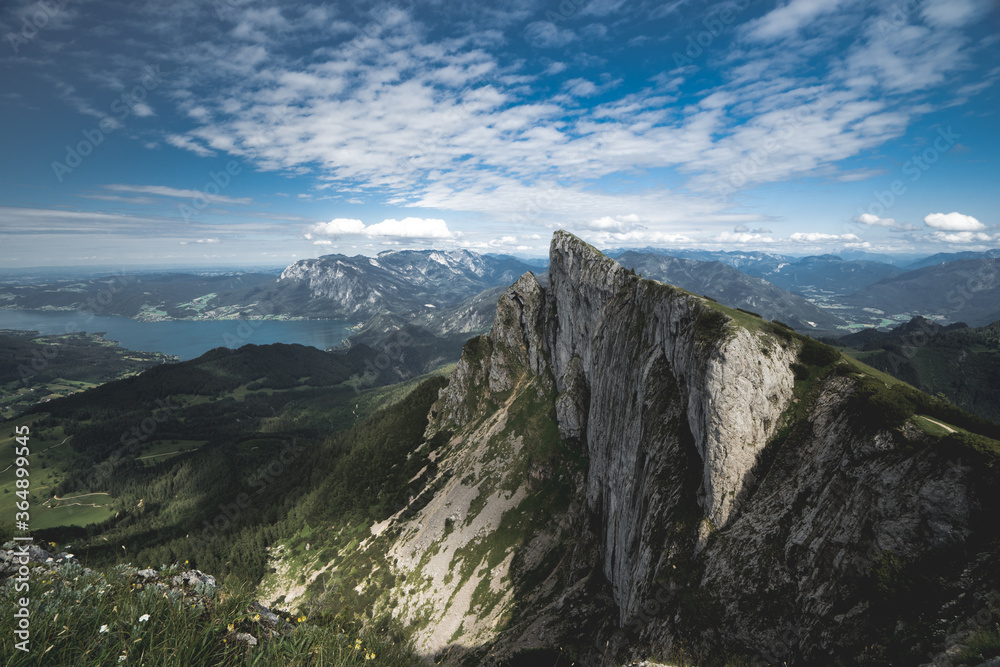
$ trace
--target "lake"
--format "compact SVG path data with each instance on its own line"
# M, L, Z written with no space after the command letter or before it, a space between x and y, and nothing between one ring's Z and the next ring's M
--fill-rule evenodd
M245 344L296 343L323 349L339 346L350 334L348 322L328 320L281 321L273 320L176 321L156 322L142 322L118 316L98 315L81 311L0 310L0 329L36 330L43 334L60 334L76 332L105 332L107 339L117 341L125 348L150 352L160 352L177 356L182 360L194 359L210 349L221 347L236 348Z

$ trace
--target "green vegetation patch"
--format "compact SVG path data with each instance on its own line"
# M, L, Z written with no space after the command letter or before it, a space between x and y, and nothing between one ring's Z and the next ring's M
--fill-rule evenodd
M200 667L257 665L353 667L374 664L403 667L420 663L410 646L398 636L373 629L347 635L341 628L317 626L303 616L280 618L275 626L260 616L250 586L160 588L137 576L136 568L122 565L91 573L72 562L52 569L36 566L31 573L31 653L15 650L13 632L0 635L0 649L9 667L34 667L38 665L146 665L152 667ZM13 610L18 596L11 578L0 587L0 605ZM181 573L180 566L163 567L164 578ZM253 637L257 645L251 647L240 635Z

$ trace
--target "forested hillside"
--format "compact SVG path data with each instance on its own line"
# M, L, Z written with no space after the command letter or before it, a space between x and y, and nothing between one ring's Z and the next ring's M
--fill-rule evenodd
M942 325L920 316L888 332L868 330L840 338L837 343L853 350L852 354L874 367L890 374L930 394L939 394L956 404L987 419L1000 422L1000 321L978 329L961 323Z
M80 558L95 564L110 563L126 555L136 563L163 564L187 561L219 576L255 584L263 576L269 544L296 534L310 517L381 515L406 501L406 484L412 464L392 469L422 437L429 408L444 382L441 376L386 388L364 388L360 383L376 357L370 348L360 347L345 354L328 353L301 345L276 345L214 350L194 361L157 367L146 373L40 406L3 425L6 432L21 424L29 425L47 484L33 486L33 499L44 525L57 524L64 501L100 497L100 504L80 519L70 513L68 523L34 531L37 536L63 543L72 542ZM9 490L14 481L2 475L0 486ZM0 456L7 458L7 447L0 445Z

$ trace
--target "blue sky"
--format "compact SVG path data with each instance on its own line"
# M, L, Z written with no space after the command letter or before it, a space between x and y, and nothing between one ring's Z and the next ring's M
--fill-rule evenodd
M678 0L662 2L599 0L302 4L238 0L114 3L97 0L8 1L0 12L0 261L5 266L108 265L280 265L322 253L373 254L383 249L436 247L542 256L554 229L565 227L601 247L680 247L812 254L857 249L875 252L935 252L1000 246L1000 127L996 114L1000 73L1000 9L990 0Z

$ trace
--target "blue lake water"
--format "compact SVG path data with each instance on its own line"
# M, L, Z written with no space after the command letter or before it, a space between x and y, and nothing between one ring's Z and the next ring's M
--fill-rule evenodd
M99 315L78 311L0 310L0 329L36 330L43 334L61 334L75 332L106 332L105 338L119 342L125 348L150 352L160 352L177 356L182 360L196 358L208 350L219 347L237 348L245 344L296 343L324 349L339 346L350 334L348 322L328 320L283 321L261 320L193 321L143 322L117 316Z

